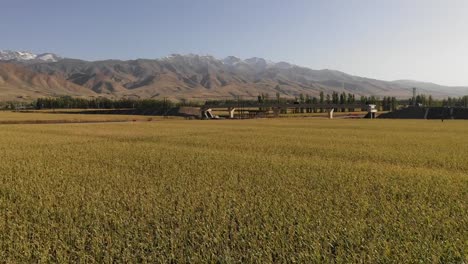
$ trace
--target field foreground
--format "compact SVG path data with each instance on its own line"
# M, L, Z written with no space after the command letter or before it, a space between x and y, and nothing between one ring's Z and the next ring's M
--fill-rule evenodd
M75 123L118 122L143 121L151 121L155 119L161 119L163 117L135 115L116 115L94 114L81 114L72 112L68 113L40 112L42 111L32 112L20 112L0 111L0 125L19 124L50 124L71 123Z
M0 259L6 262L196 262L287 262L314 263L387 262L462 263L468 261L468 123L464 121L359 120L275 119L271 120L176 121L94 124L30 125L3 125L0 129Z

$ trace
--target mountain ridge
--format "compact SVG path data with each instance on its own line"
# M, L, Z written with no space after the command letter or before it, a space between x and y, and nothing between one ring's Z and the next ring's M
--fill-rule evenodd
M0 50L0 61L5 61L28 62L57 62L63 58L53 53L45 53L37 54L27 51L20 51L4 50Z
M163 98L179 99L204 98L209 99L222 97L231 98L238 96L254 98L264 92L274 97L277 92L283 97L296 97L301 94L313 96L318 96L320 92L329 93L335 92L369 96L394 96L406 99L411 96L411 87L418 87L421 93L431 94L435 97L458 96L468 94L468 87L449 87L421 82L416 83L402 80L392 82L350 75L339 71L327 69L315 70L285 62L274 62L261 58L241 59L232 55L220 60L210 55L182 54L173 54L157 59L113 60L89 61L58 57L56 61L37 61L37 57L29 60L11 60L0 63L0 70L7 64L13 64L17 67L15 71L3 71L2 83L0 81L0 99L7 89L11 101L12 91L17 90L18 96L25 90L37 89L35 93L27 95L29 99L51 95L51 90L60 88L53 85L49 87L39 86L37 82L30 81L46 78L44 76L55 80L54 84L61 84L65 87L73 88L68 95L85 97L100 96L111 98ZM22 85L7 80L23 78L37 73L37 77L23 80ZM60 93L68 94L67 89L60 89ZM21 68L29 74L19 74ZM75 93L82 90L82 95Z

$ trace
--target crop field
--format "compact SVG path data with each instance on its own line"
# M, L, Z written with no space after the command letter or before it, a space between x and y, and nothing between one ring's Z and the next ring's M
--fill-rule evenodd
M0 126L0 262L11 263L51 262L108 263L206 263L270 263L467 263L468 256L468 123L463 121L387 120L339 120L289 118L285 119L199 121L171 120L132 123L9 125Z
M39 111L35 112L27 112L29 113L20 112L0 111L0 124L30 123L68 123L91 122L111 122L134 121L145 121L157 119L161 119L161 117L150 116L124 115L106 115L69 113L63 114L64 113L43 112Z

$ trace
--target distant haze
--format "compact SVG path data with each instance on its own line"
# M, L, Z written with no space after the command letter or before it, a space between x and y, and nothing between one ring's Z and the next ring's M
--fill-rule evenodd
M216 0L126 1L121 0L95 1L88 0L72 1L44 0L40 1L2 0L0 20L0 50L18 50L31 51L38 54L52 51L62 56L89 60L114 59L156 58L175 53L211 54L220 58L235 54L241 58L262 57L277 61L285 61L315 69L333 69L356 75L385 80L398 80L402 79L432 82L450 86L468 86L468 0L360 0L350 1L326 0L322 1L306 0L247 0L225 1Z

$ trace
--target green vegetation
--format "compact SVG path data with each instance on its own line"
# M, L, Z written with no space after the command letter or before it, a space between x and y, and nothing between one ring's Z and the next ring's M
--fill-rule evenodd
M103 97L83 98L79 98L68 96L44 98L39 98L32 102L0 102L0 109L12 110L37 109L136 109L141 111L150 110L160 115L164 115L177 107L188 106L198 107L206 103L212 105L234 104L240 107L247 107L260 104L292 104L297 103L306 104L310 104L309 112L324 112L324 110L313 106L320 104L375 104L380 111L394 111L405 105L420 105L434 107L468 107L468 96L458 97L460 98L450 97L436 100L430 95L419 94L413 98L406 100L399 100L395 97L360 96L360 98L356 98L355 94L333 92L325 96L324 92L320 92L319 97L312 96L307 94L299 94L299 96L294 98L282 98L280 93L276 93L275 98L270 98L269 93L262 93L258 95L256 100L252 98L244 98L239 96L228 99L207 100L207 101L200 100L192 101L185 99L180 99L176 102L166 98L156 99L139 99L131 98L111 99ZM335 112L350 112L355 109L337 108Z
M168 262L219 262L380 263L460 263L468 261L468 136L468 125L465 121L365 120L271 119L267 120L171 121L100 124L26 125L3 125L0 130L0 259L6 263L55 262L111 263Z
M66 97L50 98L41 98L37 99L33 105L37 109L90 109L111 109L128 108L143 109L156 108L167 109L175 106L175 104L169 100L165 99L160 100L152 99L126 99L112 100L104 97L89 99L79 98L75 98L67 96Z

